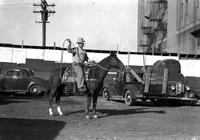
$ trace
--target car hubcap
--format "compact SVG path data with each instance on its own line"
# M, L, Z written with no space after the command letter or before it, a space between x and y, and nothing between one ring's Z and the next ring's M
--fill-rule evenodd
M38 89L37 91L37 88L34 88L33 91L35 93L37 93Z
M131 97L129 93L127 93L126 98L127 103L129 103L131 101Z

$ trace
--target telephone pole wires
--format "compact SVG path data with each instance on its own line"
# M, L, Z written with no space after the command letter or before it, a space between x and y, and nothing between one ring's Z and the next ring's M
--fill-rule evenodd
M55 13L55 11L49 10L48 7L53 7L56 5L54 4L49 4L45 1L47 0L41 0L41 3L37 4L33 4L33 6L40 6L41 8L41 10L39 11L33 11L33 13L40 13L41 15L41 21L36 21L36 23L42 23L42 45L44 49L46 45L46 23L49 23L48 18L50 15L51 14Z

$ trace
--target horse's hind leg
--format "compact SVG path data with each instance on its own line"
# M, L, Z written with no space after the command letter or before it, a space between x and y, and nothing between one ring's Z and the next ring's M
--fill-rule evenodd
M93 118L98 118L98 115L96 113L96 108L97 104L98 94L94 94L93 97Z
M61 110L60 104L60 100L63 90L63 86L60 86L56 93L56 102L57 110L60 116L64 115L63 114L63 112Z
M53 89L50 93L49 98L49 115L52 116L53 116L53 108L52 110L53 107L52 106L54 95Z
M85 115L86 119L90 119L89 114L89 110L91 102L92 97L91 94L88 93L87 96L87 102L85 114L86 116Z
M57 111L61 117L63 114L63 113L60 106L60 96L58 94L56 97L56 101Z

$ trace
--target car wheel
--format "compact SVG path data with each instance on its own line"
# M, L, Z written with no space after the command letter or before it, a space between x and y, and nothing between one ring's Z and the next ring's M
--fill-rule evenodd
M200 100L196 100L198 101L193 101L190 103L192 107L193 106L199 106L200 104Z
M102 92L102 94L103 98L107 101L110 99L109 94L107 88L104 88Z
M130 106L134 103L134 99L133 98L130 90L126 90L125 93L125 104L129 106Z
M41 87L38 85L32 85L29 90L30 95L33 96L39 96L41 93Z
M151 99L151 101L152 101L154 105L158 106L166 104L167 106L168 103L169 102L161 99Z

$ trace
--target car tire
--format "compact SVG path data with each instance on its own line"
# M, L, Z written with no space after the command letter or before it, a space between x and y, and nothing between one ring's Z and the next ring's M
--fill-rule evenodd
M104 88L102 91L102 95L105 100L108 101L110 100L110 98L107 88Z
M130 90L128 89L126 90L124 96L125 94L124 98L125 96L125 104L129 106L133 105L134 101L134 99L132 95Z
M192 107L193 106L199 106L200 104L200 100L196 100L198 101L193 101L190 103Z
M31 96L39 96L41 93L41 87L38 85L33 85L29 88L29 92Z
M157 105L155 106L160 105L164 104L164 103L162 100L158 99L151 99L151 103L152 101L153 105Z

